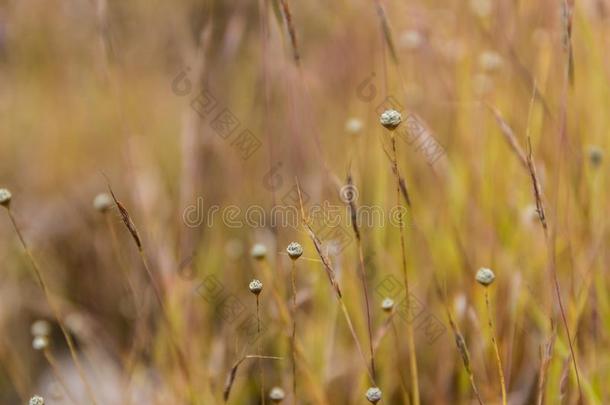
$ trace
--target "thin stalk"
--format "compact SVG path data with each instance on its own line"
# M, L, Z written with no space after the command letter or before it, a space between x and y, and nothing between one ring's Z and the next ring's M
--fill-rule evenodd
M403 369L398 362L397 367L401 388L403 392L403 395L405 399L405 402L408 402L409 395L408 394L408 390L406 386ZM398 331L392 317L390 317L389 320L391 328L393 332L393 336L395 348L396 353L397 357L400 352L400 346L399 342L400 342Z
M256 308L257 324L258 346L258 355L260 356L258 360L259 373L260 377L260 389L261 401L263 405L265 405L264 379L264 377L262 362L263 359L262 354L261 331L260 305L259 299L259 295L257 293L256 298Z
M487 287L485 290L485 299L488 317L488 323L490 330L492 343L494 348L496 359L497 366L500 379L501 388L502 394L502 404L507 405L507 398L505 381L503 369L500 355L498 346L495 335L495 329L493 323L493 318L491 308L489 301L489 296Z
M296 313L297 309L296 300L296 283L295 279L296 267L296 260L292 260L291 273L292 299L292 326L291 341L292 363L292 368L293 386L292 384L294 402L296 405L297 401L296 391L297 387L296 364L296 350L295 346L296 336Z
M417 363L414 336L412 322L407 322L407 344L409 355L409 363L413 393L413 405L420 405L420 400ZM399 224L401 251L402 261L403 279L406 296L406 309L408 314L410 314L410 292L407 268L404 229L402 217L399 214ZM393 169L396 179L396 205L400 206L401 188L401 178L397 160L396 142L394 132L391 133L392 155L392 163Z
M75 365L78 373L85 387L87 394L94 405L97 405L93 391L86 377L80 361L73 341L63 321L59 308L55 306L50 294L46 281L25 240L15 219L11 209L7 207L8 215L20 242L31 264L40 286L51 309L57 321L69 349L70 354Z

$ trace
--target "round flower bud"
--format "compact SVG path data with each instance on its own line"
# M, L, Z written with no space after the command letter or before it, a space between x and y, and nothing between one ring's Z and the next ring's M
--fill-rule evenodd
M253 294L258 295L260 294L263 288L263 285L261 281L257 279L253 279L249 284L249 289Z
M31 324L30 331L31 333L34 337L39 336L49 336L51 327L48 321L44 320L38 320Z
M48 338L45 336L35 336L32 342L32 347L36 350L43 350L47 348L48 346Z
M44 398L40 396L36 395L29 400L29 405L44 405L45 403Z
M495 279L495 275L491 269L487 268L481 268L477 271L476 276L476 281L480 283L480 284L484 286L488 286L493 283Z
M265 259L267 253L267 249L266 248L263 244L257 243L252 247L251 251L251 255L254 259L258 260L262 260Z
M114 204L114 201L112 197L107 193L100 193L94 198L93 205L96 210L100 212L105 212L109 210Z
M285 398L285 394L283 389L279 387L273 387L270 392L269 394L269 398L275 403L279 403Z
M385 298L382 303L382 309L386 312L391 312L394 306L394 300L390 298Z
M493 72L499 70L503 64L503 60L501 56L497 52L491 51L485 51L479 55L479 64L481 68L485 71L489 72Z
M12 196L11 192L7 189L3 188L0 188L0 205L5 206L3 207L9 208L12 197Z
M297 260L303 253L303 249L301 245L296 242L292 242L287 246L286 250L289 256L292 260Z
M352 134L356 134L360 133L363 128L363 124L361 120L357 118L349 118L345 124L345 128L347 132Z
M395 110L391 109L383 112L380 117L380 122L386 129L393 130L399 126L402 120L401 114Z
M590 163L593 167L597 167L600 166L603 160L603 153L602 149L596 146L590 146L588 152L589 159Z
M379 388L375 387L372 387L367 390L366 395L367 400L372 403L375 404L382 399L382 392Z

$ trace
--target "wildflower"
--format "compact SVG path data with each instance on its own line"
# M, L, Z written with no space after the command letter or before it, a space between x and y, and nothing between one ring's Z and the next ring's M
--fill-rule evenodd
M291 242L286 249L287 252L289 256L292 260L297 260L303 253L303 249L301 245L299 243L295 242Z
M503 64L503 60L501 55L496 52L492 51L484 51L479 56L479 64L481 68L485 71L489 72L493 72L499 70Z
M382 309L386 312L391 312L394 306L394 300L390 298L385 298L382 303Z
M482 285L487 287L493 283L495 279L495 275L491 269L487 268L481 268L477 271L476 276L476 281L480 283Z
M40 336L35 336L32 342L32 347L36 350L43 350L47 348L49 343L48 340L49 339L45 336L39 335Z
M44 405L45 403L44 398L40 396L36 395L29 400L29 405Z
M382 392L379 388L375 387L372 387L367 390L366 395L367 400L372 403L375 404L382 399Z
M362 129L363 128L363 124L361 120L357 118L349 118L346 123L345 126L346 131L350 133L355 134L359 133Z
M419 31L415 30L409 30L402 33L399 41L401 46L405 48L410 50L414 50L420 47L423 42L423 36Z
M285 394L283 389L279 387L273 387L270 392L269 397L274 403L278 403L282 401L285 397Z
M3 188L0 188L0 205L4 206L5 208L9 208L12 197L12 196L11 192L7 189Z
M380 122L386 129L393 130L399 126L402 120L401 112L391 109L383 112L380 116Z
M263 288L263 285L261 281L257 279L253 279L249 284L249 289L253 294L258 295L259 295Z
M251 255L254 259L258 260L262 260L265 259L267 253L267 249L266 248L263 244L257 243L252 247L251 251Z
M49 322L45 320L37 320L31 325L30 330L31 333L34 337L39 336L48 336L50 333L50 327L51 329Z
M113 206L114 202L111 196L107 193L100 193L94 198L93 205L96 210L103 213L107 211Z

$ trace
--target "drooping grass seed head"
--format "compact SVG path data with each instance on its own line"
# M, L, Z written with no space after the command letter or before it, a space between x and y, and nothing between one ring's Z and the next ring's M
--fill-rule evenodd
M1 205L8 209L10 207L10 203L12 198L12 194L9 190L4 188L0 188L0 205Z
M30 328L30 333L31 331L32 336L36 337L37 336L46 336L50 335L51 327L48 321L44 320L35 320L37 321L33 322Z
M35 336L32 342L32 345L33 349L38 350L43 350L47 348L49 344L48 338L46 336L38 335L39 336Z
M296 242L292 242L287 246L286 250L289 256L292 260L296 260L301 257L303 253L303 249L301 245Z
M477 282L486 287L490 285L494 282L495 278L495 275L491 269L487 268L480 268L477 272L475 277Z
M381 306L382 306L383 311L387 312L391 312L394 306L394 300L390 298L385 298L383 301Z
M279 387L273 387L269 393L269 397L273 403L279 403L285 398L285 394L283 389Z
M249 289L253 294L258 295L260 294L263 288L263 285L261 281L257 279L253 279L249 284Z
M106 212L111 209L114 203L114 202L111 196L107 193L100 193L94 198L93 205L96 210L103 213Z
M603 153L602 149L596 146L590 146L588 150L588 154L590 165L596 168L600 166L603 160Z
M402 121L401 113L395 110L391 109L383 112L380 116L380 122L386 129L390 130L394 130L399 126Z
M256 260L263 260L265 259L267 254L267 250L265 246L263 244L257 243L252 247L251 252L251 256Z
M45 403L44 398L40 396L36 395L32 397L31 398L29 401L29 405L44 405Z
M366 395L367 400L372 403L375 404L381 400L382 396L382 391L377 387L372 387L367 390Z

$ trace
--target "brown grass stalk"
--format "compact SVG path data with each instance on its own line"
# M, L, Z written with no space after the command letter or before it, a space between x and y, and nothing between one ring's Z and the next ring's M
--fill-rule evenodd
M370 304L364 260L364 257L360 230L358 224L357 210L355 198L350 198L348 204L350 211L352 227L356 239L358 252L359 264L359 277L361 280L362 287L365 300L367 325L369 343L371 370L374 379L376 378L375 357L373 347L373 342L372 321ZM348 171L347 182L348 187L353 187L353 181L350 170Z
M323 252L321 242L314 232L309 223L309 218L305 216L305 213L300 186L297 181L297 189L298 193L303 225L309 235L322 262L332 289L344 315L349 329L353 339L364 363L372 384L376 387L375 379L371 371L368 366L368 362L365 355L359 340L356 334L354 326L342 296L341 290L336 280L335 273L329 258Z

